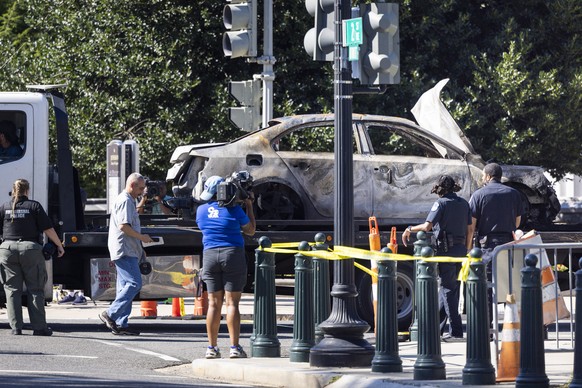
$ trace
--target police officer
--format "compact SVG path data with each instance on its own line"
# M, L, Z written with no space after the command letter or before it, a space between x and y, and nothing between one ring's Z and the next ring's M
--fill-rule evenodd
M483 168L483 187L474 192L469 201L472 215L472 224L469 231L472 240L475 233L476 246L481 248L483 261L486 265L486 269L488 280L492 280L492 251L496 246L504 244L513 240L513 233L521 222L521 217L524 212L521 195L518 191L501 183L502 169L497 163L490 163ZM488 288L489 306L489 321L492 322L492 290Z
M27 306L34 336L52 336L52 330L47 326L44 305L45 301L44 288L47 278L44 256L42 252L41 238L43 231L57 247L59 258L64 254L63 246L51 224L50 220L40 203L28 199L30 186L28 181L20 178L14 182L12 190L12 200L0 206L0 223L2 227L3 242L0 246L0 276L6 293L8 318L13 335L21 335L23 326L22 303L23 281L28 289L28 302Z
M471 215L468 202L455 194L462 188L449 175L442 175L430 193L436 193L439 197L432 207L424 223L414 226L407 227L402 236L403 243L406 247L411 232L423 231L427 232L433 230L433 244L436 248L436 256L465 257L471 240L468 236L468 230L471 223ZM439 297L441 328L442 337L443 341L450 342L463 340L462 320L459 311L460 283L457 279L462 263L446 262L439 262L438 267L440 282ZM449 323L449 332L444 333L448 317Z

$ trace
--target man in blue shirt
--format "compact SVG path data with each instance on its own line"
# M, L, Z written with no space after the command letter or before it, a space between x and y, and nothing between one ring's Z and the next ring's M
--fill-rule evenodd
M218 186L225 181L220 176L212 176L206 180L200 199L208 202L197 207L196 221L203 234L203 269L202 278L206 284L209 303L206 324L209 343L206 353L206 358L220 358L221 354L217 344L223 300L226 299L227 311L227 323L230 339L230 358L243 358L247 356L239 342L240 336L240 318L239 303L247 277L247 268L244 241L241 232L251 236L255 234L256 226L253 210L253 199L252 195L244 201L246 213L238 203L233 206L219 206L216 196Z

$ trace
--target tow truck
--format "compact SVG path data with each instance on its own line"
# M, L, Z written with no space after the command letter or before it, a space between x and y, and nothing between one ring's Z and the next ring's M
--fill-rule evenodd
M30 198L42 203L65 246L66 255L46 262L49 277L45 290L46 300L52 300L52 284L59 284L68 289L82 289L92 300L112 300L115 295L115 265L110 261L107 246L107 213L85 217L78 174L73 165L69 137L68 116L62 91L65 85L31 85L28 92L0 92L0 120L9 120L15 124L22 153L20 157L0 159L0 201L9 201L12 182L21 177L31 182ZM143 287L138 298L143 300L193 296L199 280L198 272L202 265L202 235L192 218L177 216L141 215L143 232L153 236L157 243L146 247L147 257L153 268L152 272L143 278ZM296 220L288 221L258 220L258 231L254 237L246 237L246 249L249 271L247 290L252 291L254 276L254 255L260 237L267 236L273 243L296 241L314 241L315 234L323 232L329 245L333 247L333 224L320 221ZM413 268L411 263L398 263L398 303L399 329L406 330L410 322L413 293ZM356 283L359 293L357 305L361 318L373 323L370 277L357 270ZM550 231L542 231L544 242L582 241L579 226L567 226ZM293 255L276 255L277 277L283 281L293 279ZM355 247L368 248L369 240L368 224L355 225ZM56 154L51 157L49 143L51 104L53 109L56 128ZM381 242L386 245L390 238L391 230L380 226ZM411 250L403 247L398 252L412 254ZM404 226L400 226L399 239Z

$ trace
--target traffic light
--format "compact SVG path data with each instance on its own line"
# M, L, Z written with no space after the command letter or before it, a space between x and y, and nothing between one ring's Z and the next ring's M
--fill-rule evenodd
M360 83L363 85L372 85L395 84L400 82L399 32L398 9L398 4L394 3L377 3L373 4L360 4L360 15L363 20L364 33L362 46L360 50L359 58L360 74Z
M232 30L223 34L223 49L224 55L232 58L243 57L257 57L257 0L228 0L231 4L226 5L223 10L223 23L226 29Z
M305 0L305 6L310 15L314 17L314 28L312 28L305 34L304 41L304 47L306 51L314 60L321 61L333 61L334 53L335 30L334 25L334 0Z
M261 80L251 80L247 81L230 81L228 89L230 95L236 99L242 106L229 108L229 120L239 128L245 131L251 131L259 128L262 120L260 110L262 90L261 89Z

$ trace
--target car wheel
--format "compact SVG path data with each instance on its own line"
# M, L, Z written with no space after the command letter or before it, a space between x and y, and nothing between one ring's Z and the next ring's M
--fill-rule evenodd
M300 199L291 189L284 185L276 183L269 183L258 186L253 190L256 198L255 206L256 204L255 213L257 220L262 220L285 221L295 219L300 219L303 217ZM285 227L281 225L281 230Z
M408 331L412 321L414 291L413 268L412 264L403 262L398 264L398 270L396 283L397 307L398 331L403 332ZM359 275L356 283L358 288L357 306L360 317L369 323L372 329L374 326L373 298L371 285L371 277L361 271L357 271Z

